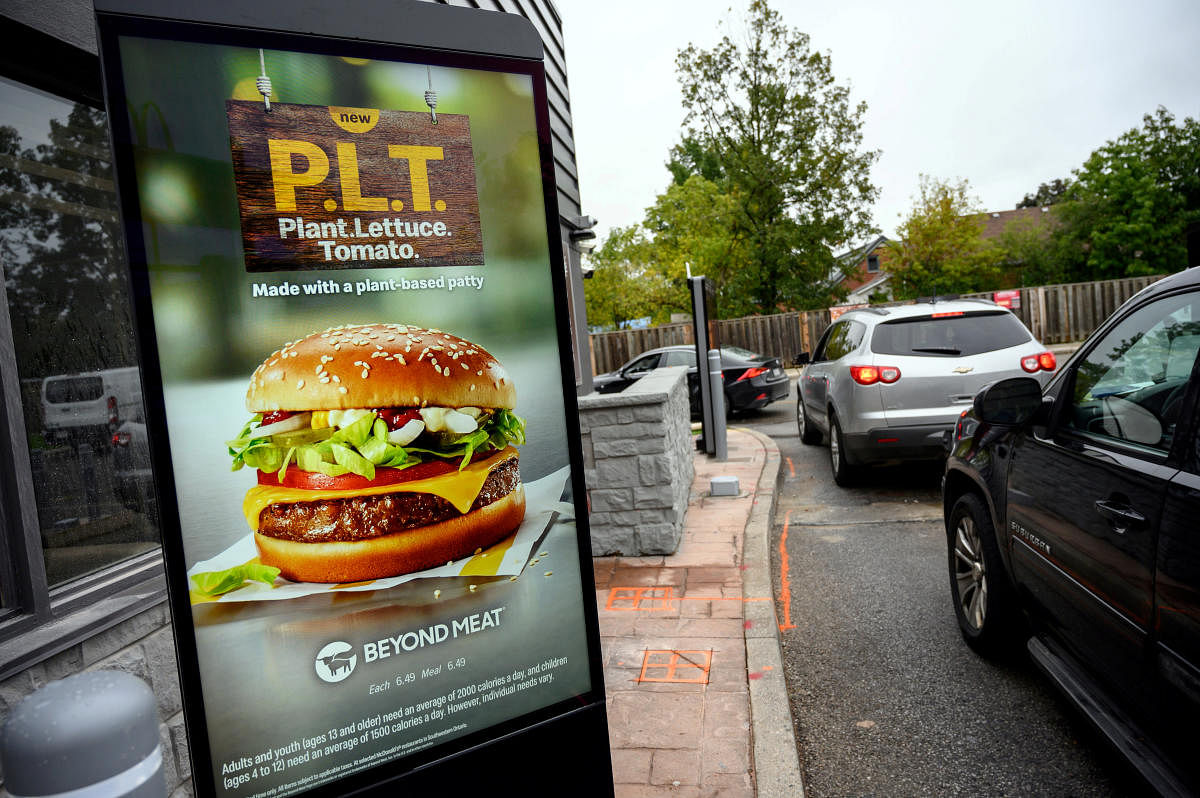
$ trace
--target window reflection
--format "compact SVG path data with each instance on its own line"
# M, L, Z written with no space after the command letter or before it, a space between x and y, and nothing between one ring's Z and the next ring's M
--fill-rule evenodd
M52 587L155 547L159 542L129 300L104 113L0 78L0 259L12 326L48 582Z

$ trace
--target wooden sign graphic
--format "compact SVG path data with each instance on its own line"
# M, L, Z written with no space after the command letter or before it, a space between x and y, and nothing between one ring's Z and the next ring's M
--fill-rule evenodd
M360 268L483 265L483 250L469 121L466 115L439 114L435 125L429 113L272 103L269 113L260 101L226 101L247 272Z

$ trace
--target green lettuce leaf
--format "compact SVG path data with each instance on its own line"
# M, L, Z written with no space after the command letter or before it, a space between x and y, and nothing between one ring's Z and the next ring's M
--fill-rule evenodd
M373 480L376 467L407 468L433 457L459 460L460 470L468 465L475 454L501 450L510 444L519 445L525 444L525 420L508 409L500 409L481 416L479 429L461 436L446 432L424 434L407 447L387 442L389 432L386 422L373 413L367 413L346 427L297 430L264 438L251 438L251 431L261 420L261 414L254 416L243 428L236 439L227 442L233 470L248 466L267 472L276 472L281 483L289 466L333 477L353 473Z
M205 572L196 574L191 577L195 592L205 596L215 597L243 587L247 581L259 581L271 586L280 573L280 569L255 563L248 563L221 571Z

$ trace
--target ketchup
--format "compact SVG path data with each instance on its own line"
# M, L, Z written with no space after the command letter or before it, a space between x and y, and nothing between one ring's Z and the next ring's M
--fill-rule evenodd
M384 408L376 411L380 418L384 420L390 432L401 428L406 425L409 421L415 420L419 420L421 416L416 408Z

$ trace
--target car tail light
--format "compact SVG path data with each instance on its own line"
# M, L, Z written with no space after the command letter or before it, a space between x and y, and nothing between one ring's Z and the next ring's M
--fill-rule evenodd
M111 441L113 446L128 446L131 439L131 434L124 432L113 433Z
M965 315L965 311L955 311L951 312L939 312L931 314L931 318L941 318L956 317Z
M969 410L963 410L956 423L954 437L955 440L961 440L964 435L965 420Z
M751 379L767 372L769 369L757 367L753 367L746 370L735 382L739 382Z
M853 380L862 385L870 385L880 382L887 384L895 383L900 379L901 373L897 367L891 366L851 366L850 370Z
M1045 351L1038 354L1025 356L1021 360L1021 365L1022 369L1029 373L1035 373L1040 370L1049 371L1054 371L1056 368L1056 359L1053 353L1049 351Z

